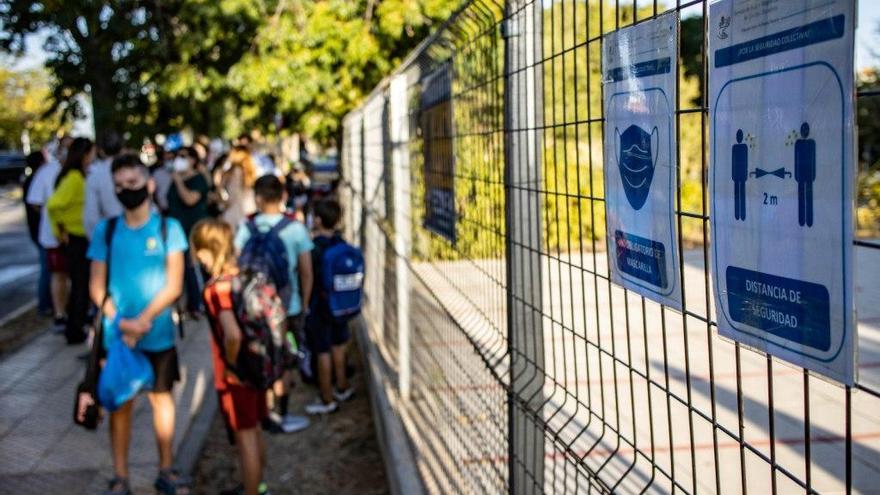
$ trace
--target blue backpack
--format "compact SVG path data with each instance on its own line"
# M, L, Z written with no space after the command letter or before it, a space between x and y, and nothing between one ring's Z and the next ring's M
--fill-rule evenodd
M283 217L273 228L266 232L260 232L254 220L250 220L246 223L250 236L242 250L239 259L239 266L244 273L263 273L273 285L278 293L285 291L290 285L289 261L286 247L280 237L279 233L291 223L290 219Z
M363 297L364 261L362 251L337 237L324 253L321 259L321 284L323 291L326 296L331 316L338 321L342 322L347 321L359 314L361 310Z

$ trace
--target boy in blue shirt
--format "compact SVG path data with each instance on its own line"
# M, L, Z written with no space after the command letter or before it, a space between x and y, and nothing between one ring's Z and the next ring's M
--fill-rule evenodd
M313 271L311 253L313 245L308 229L300 222L285 216L284 210L287 200L284 184L274 175L265 175L256 180L254 187L255 202L259 212L252 220L259 232L266 233L270 231L280 222L286 218L289 224L281 229L277 234L285 248L289 275L289 298L286 302L288 331L298 340L304 331L305 309L309 307L313 283ZM270 392L271 409L267 429L274 432L290 433L304 429L310 424L307 418L288 414L289 404L289 390L292 378L291 374L288 370ZM246 222L238 227L234 241L236 249L240 254L251 238L251 232Z
M163 218L152 212L150 198L156 188L147 169L134 154L117 157L112 164L112 173L116 195L125 210L122 216L102 221L96 226L88 252L88 258L92 260L90 286L91 299L100 307L105 318L104 348L120 337L128 345L143 351L152 364L155 376L155 386L148 396L152 407L160 468L155 484L157 491L164 494L188 493L188 480L171 469L175 411L171 388L180 377L177 357L171 307L180 295L183 281L184 253L188 243L178 221ZM128 478L128 448L131 430L133 399L110 415L110 432L115 474L106 494L130 494ZM108 243L107 230L112 221L114 225ZM110 254L110 274L106 263Z

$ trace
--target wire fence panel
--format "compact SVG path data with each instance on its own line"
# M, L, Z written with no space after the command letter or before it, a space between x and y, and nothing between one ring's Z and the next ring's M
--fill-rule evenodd
M851 388L828 382L792 365L718 336L709 267L707 1L512 1L468 0L344 121L342 153L347 234L364 249L367 265L365 313L371 344L380 350L385 384L407 388L408 397L396 401L427 489L434 493L676 493L871 493L880 485L880 213L880 81L877 70L861 70L857 79L858 169L855 252L859 383ZM603 139L602 45L606 34L675 10L681 16L674 124L678 145L675 214L683 308L679 313L611 283L606 244ZM404 97L394 98L389 89L395 79L406 88ZM408 309L408 327L398 321L400 303Z

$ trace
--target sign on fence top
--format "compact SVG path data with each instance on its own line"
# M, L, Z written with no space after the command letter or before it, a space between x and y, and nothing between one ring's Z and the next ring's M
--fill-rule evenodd
M853 70L854 2L846 0L722 0L710 6L710 68L711 200L713 271L719 333L849 385L855 382L854 347L855 331L852 290Z
M424 195L425 207L423 222L424 227L454 243L456 239L456 211L454 181L455 177L455 157L454 153L451 72L449 64L444 64L423 79L420 101L420 124L422 131L424 165L423 169L425 189Z

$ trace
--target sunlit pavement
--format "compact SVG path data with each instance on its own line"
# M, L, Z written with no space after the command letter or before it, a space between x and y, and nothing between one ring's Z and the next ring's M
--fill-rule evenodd
M811 376L809 406L805 408L803 372L776 360L772 364L775 442L770 440L769 393L766 358L748 349L742 348L738 383L734 345L700 320L714 304L707 305L702 250L685 252L687 325L681 314L646 301L643 318L641 298L599 278L595 285L591 271L607 277L606 254L542 256L544 360L543 397L538 397L550 432L559 432L545 439L544 486L547 491L575 491L574 485L586 486L586 473L577 471L562 453L568 448L608 484L621 492L671 492L670 473L685 491L740 493L743 482L750 493L770 493L772 483L770 467L758 456L775 457L779 469L775 474L778 493L803 492L782 470L801 480L810 479L811 487L819 493L843 492L845 476L845 393L843 387ZM430 342L430 353L465 357L472 344L490 361L505 354L504 292L498 289L505 279L504 263L498 260L416 263L415 270L467 334L455 338L450 331L442 341ZM860 383L874 390L880 389L880 265L880 252L856 247L856 302L858 313ZM852 393L852 472L854 493L874 492L880 479L880 399L862 391ZM493 427L504 426L506 411L486 410L486 397L501 390L485 372L472 373L486 382L445 386L434 401L452 393L461 417L471 419L464 424L454 418L433 425L437 437L485 435ZM459 473L459 487L481 487L486 472L507 465L506 443L482 443L479 453L466 458L446 459L446 469ZM433 323L413 318L414 356L421 355L422 339ZM742 399L743 436L750 447L742 454L734 436L739 432L738 397ZM810 442L805 441L805 414L810 412ZM473 369L484 368L475 355ZM425 364L414 361L414 373ZM630 442L618 441L619 434Z
M84 363L75 357L85 351L85 345L66 347L63 337L46 332L13 354L0 359L0 489L1 494L61 494L100 493L113 473L110 453L108 428L109 420L105 417L97 432L88 432L72 422L72 411L75 388L84 375ZM187 322L185 338L178 346L182 380L174 389L177 412L174 446L175 452L207 393L213 393L212 376L207 328L203 320L199 322ZM153 493L152 484L157 473L157 454L153 433L150 408L145 396L137 400L130 450L131 480L136 493Z

